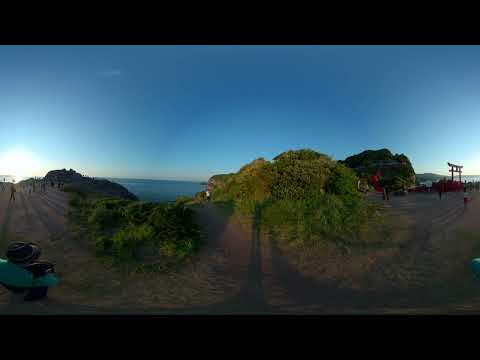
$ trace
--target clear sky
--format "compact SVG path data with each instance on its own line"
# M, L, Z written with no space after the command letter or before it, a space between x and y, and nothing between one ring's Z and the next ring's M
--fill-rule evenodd
M237 171L241 166L257 157L271 158L285 150L308 147L340 159L367 149L389 148L393 153L404 153L410 158L417 173L428 172L448 174L446 161L464 164L466 174L480 174L480 47L476 46L0 46L0 175L14 171L27 175L43 176L49 169L70 168L91 176L194 180L205 180L213 174Z

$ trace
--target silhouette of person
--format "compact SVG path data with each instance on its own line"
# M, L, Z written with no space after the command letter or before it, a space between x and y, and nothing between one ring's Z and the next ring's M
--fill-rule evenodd
M11 187L11 194L9 202L13 201L12 200L12 198L14 202L15 200L15 194L16 190L14 184L12 184Z

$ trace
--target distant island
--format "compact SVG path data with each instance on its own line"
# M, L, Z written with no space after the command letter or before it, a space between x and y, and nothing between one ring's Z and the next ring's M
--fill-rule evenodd
M442 179L446 177L448 178L448 176L446 175L442 175L431 173L425 173L421 174L417 174L416 177L418 182L437 181Z
M97 193L106 196L119 198L127 200L138 200L137 196L133 194L120 184L104 179L97 179L88 177L78 173L72 169L68 170L63 169L59 170L53 170L48 172L43 179L44 181L56 183L64 183L66 191L73 191L83 193ZM29 184L36 179L27 179L19 183L22 184Z

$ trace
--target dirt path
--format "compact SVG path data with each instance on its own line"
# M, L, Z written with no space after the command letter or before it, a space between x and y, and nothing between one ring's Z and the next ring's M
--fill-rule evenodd
M275 243L271 244L272 252L277 255L272 258L274 271L286 290L287 296L294 299L294 304L285 309L295 312L334 313L415 313L456 312L480 310L480 283L473 278L469 268L471 259L480 255L475 252L475 241L480 240L480 225L477 218L480 213L479 195L474 193L475 199L464 212L462 193L447 193L440 202L433 194L429 195L422 194L393 198L387 206L395 214L406 214L414 221L414 236L397 255L379 261L364 275L372 280L374 287L358 289L343 287L336 281L320 281L304 276L290 264ZM468 234L476 234L474 238L462 237L462 231ZM353 260L346 256L343 261L348 262Z
M65 193L50 189L45 193L25 194L18 191L15 203L8 203L8 192L0 192L0 252L3 253L9 242L17 240L33 241L41 246L44 260L55 262L60 285L52 289L47 300L32 304L12 304L10 293L0 288L0 313L53 314L204 314L327 313L443 312L448 311L466 312L480 309L480 294L474 281L468 277L467 266L476 243L472 239L459 242L458 229L480 234L480 225L476 218L480 211L480 200L473 202L465 214L459 194L445 194L441 202L432 195L420 195L392 198L389 206L392 211L412 216L415 223L415 236L410 245L395 257L377 263L369 272L378 285L372 289L356 289L343 287L336 281L320 282L302 275L288 260L274 241L260 232L259 221L262 213L256 213L248 230L240 224L239 219L209 203L197 208L198 220L208 231L208 239L204 250L183 267L168 274L126 275L98 260L85 240L75 236L68 224L68 198ZM463 289L462 298L445 296L457 291L459 281ZM439 291L429 286L437 278L445 283ZM407 289L396 287L402 280L410 285Z
M103 313L201 313L215 310L215 304L221 309L223 303L240 292L241 276L230 269L223 243L229 242L234 250L237 243L242 245L243 241L235 241L236 232L225 217L212 216L206 247L180 269L164 274L126 274L102 262L96 258L88 242L75 236L68 222L68 195L60 191L50 189L45 193L25 194L18 190L16 201L10 203L6 192L0 192L0 253L4 253L9 242L16 241L31 241L38 244L42 249L42 259L53 262L60 281L59 285L51 290L47 300L30 304L11 304L11 294L0 287L0 313L52 314ZM237 254L236 250L229 253Z

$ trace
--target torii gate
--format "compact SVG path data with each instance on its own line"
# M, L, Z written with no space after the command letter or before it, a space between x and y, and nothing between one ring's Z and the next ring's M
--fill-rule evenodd
M463 166L459 165L452 164L448 162L447 161L448 166L452 168L448 171L452 173L452 183L454 180L454 172L460 173L459 174L459 180L461 183L461 175Z

